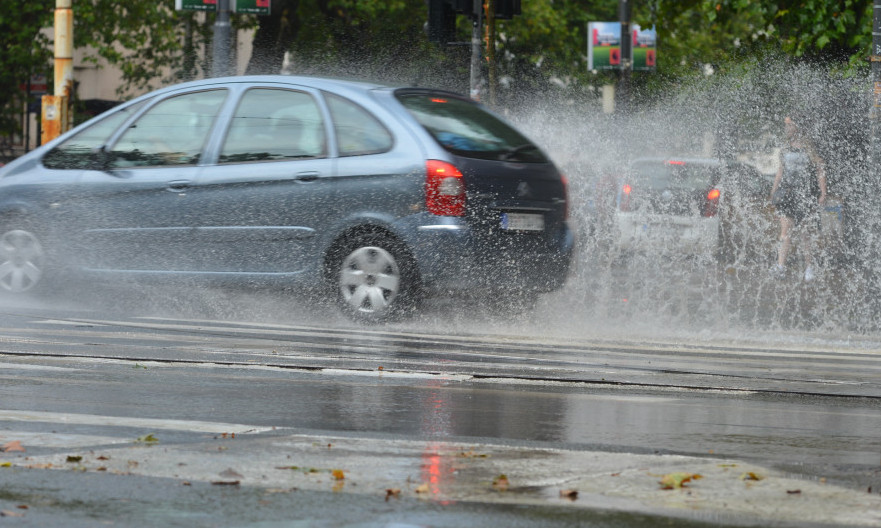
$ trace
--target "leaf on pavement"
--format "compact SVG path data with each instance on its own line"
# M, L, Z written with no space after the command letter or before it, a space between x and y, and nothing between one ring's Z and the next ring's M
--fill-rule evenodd
M430 489L428 483L423 483L423 484L419 486L415 489L415 493L420 494L424 494L429 493Z
M502 474L494 478L492 485L493 489L500 491L507 491L509 487L509 481L506 475Z
M147 434L149 435L142 436L137 438L136 441L138 443L157 443L159 440L152 434Z
M16 451L21 452L25 452L25 449L18 440L8 442L1 447L0 446L0 451L5 452L12 452Z
M232 481L212 481L211 483L212 485L227 486L239 486L241 481L235 480Z
M343 470L339 469L335 469L331 471L332 475L335 480L343 480L345 479L345 475Z
M578 491L573 489L565 489L560 491L560 497L568 499L572 501L576 500L578 496Z
M663 476L659 482L662 489L679 489L683 487L685 483L702 478L702 476L698 474L679 472L675 472Z
M219 473L219 477L220 476L224 478L237 479L241 479L245 477L233 469L229 468Z
M764 479L764 477L754 472L744 472L740 477L741 480L750 481L759 481Z
M77 463L82 461L82 456L76 456L70 455L66 457L66 462L69 463Z
M0 517L24 517L25 515L24 513L12 511L10 510L0 510Z
M397 488L388 488L390 489L386 489L386 495L385 499L386 503L391 497L398 499L400 498L401 490Z
M463 458L487 458L490 456L487 454L476 453L472 450L465 452L461 452L456 456Z

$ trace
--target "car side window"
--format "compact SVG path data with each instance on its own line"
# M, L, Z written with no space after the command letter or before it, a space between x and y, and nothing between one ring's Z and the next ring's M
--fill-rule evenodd
M49 151L44 157L42 162L48 169L86 169L94 166L95 162L94 154L96 150L105 145L115 130L126 120L144 106L146 100L112 112L104 117L99 118L96 122L63 142Z
M326 156L326 138L324 122L319 106L312 96L304 92L279 89L255 88L247 91L243 96L234 115L219 158L219 163L227 163L321 158Z
M362 107L344 98L331 94L324 94L333 120L340 156L352 156L382 153L390 150L393 144L393 138L386 128L372 115Z
M227 94L227 90L210 90L171 97L158 103L147 111L124 132L111 151L110 168L118 168L153 166L190 165L198 163L202 151L220 108Z

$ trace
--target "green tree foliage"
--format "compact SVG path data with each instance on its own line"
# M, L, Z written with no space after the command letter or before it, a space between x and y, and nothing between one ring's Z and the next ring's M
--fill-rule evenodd
M645 27L657 26L659 37L658 74L634 76L637 87L668 86L691 76L702 76L710 65L716 68L771 52L810 61L835 62L855 68L866 68L871 40L872 1L866 0L633 0L633 21ZM467 87L470 47L454 46L441 50L427 43L424 27L427 12L425 0L274 0L272 17L234 17L235 27L257 26L248 73L279 72L286 52L290 52L290 72L365 76L400 82L427 82L460 90ZM213 16L174 11L174 0L75 0L74 45L90 49L89 61L105 60L121 69L124 78L120 93L146 90L171 81L204 76L210 66L197 50L210 50ZM586 28L589 21L617 21L618 0L523 0L523 16L498 21L496 45L500 76L514 94L608 82L610 74L594 75L586 71ZM31 73L51 71L51 42L39 29L52 27L53 0L38 0L26 2L5 2L0 21L5 53L0 56L0 136L15 131L23 97L18 87ZM459 41L470 41L470 20L459 16Z
M25 94L19 87L29 79L32 74L45 73L51 54L46 38L39 31L46 24L49 0L29 2L4 2L4 9L0 10L0 33L3 37L3 52L0 56L0 110L8 109L0 114L0 136L8 136L19 128L19 109L24 102Z

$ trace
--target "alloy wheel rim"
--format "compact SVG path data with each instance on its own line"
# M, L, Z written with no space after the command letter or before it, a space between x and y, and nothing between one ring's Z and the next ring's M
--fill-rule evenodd
M0 288L6 291L16 293L24 292L33 288L42 279L45 256L43 248L36 236L26 230L12 230L4 233L0 238Z
M362 247L352 252L344 259L341 269L339 280L340 290L344 301L348 307L360 313L375 314L387 312L393 303L399 292L401 277L398 265L394 257L387 251L379 247Z

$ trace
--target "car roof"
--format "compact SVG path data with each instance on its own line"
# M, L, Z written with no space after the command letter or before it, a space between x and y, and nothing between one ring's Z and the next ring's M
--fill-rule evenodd
M253 84L268 83L276 83L308 86L313 88L333 91L344 89L364 91L376 89L393 88L392 86L370 82L320 77L287 75L249 75L208 78L169 85L149 92L141 96L150 96L178 90L221 85L255 83Z

